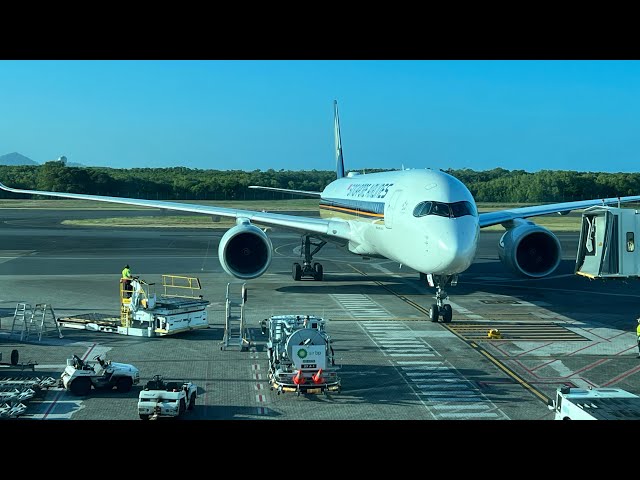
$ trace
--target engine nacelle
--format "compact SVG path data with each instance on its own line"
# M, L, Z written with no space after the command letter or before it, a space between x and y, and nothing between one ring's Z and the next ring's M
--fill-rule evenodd
M221 265L227 273L237 278L246 280L260 277L268 268L272 260L272 243L264 231L250 223L247 218L224 234L220 242L218 252Z
M555 235L547 229L532 222L521 219L517 219L512 222L515 226L507 230L501 238L499 244L498 252L501 262L509 269L518 275L533 278L540 278L551 274L559 265L561 258L561 244Z

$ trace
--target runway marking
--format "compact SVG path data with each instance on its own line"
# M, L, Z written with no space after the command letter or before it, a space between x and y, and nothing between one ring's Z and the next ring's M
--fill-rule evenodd
M364 329L383 354L389 357L409 386L420 399L425 408L437 419L457 418L472 419L488 418L501 419L509 418L481 393L477 386L464 377L453 367L442 360L433 359L442 356L423 340L417 340L414 331L405 325L397 324L392 327L372 325L368 322L359 322L360 327ZM453 407L447 411L437 410L434 406L446 406ZM396 360L405 357L414 357L416 360ZM406 343L397 344L404 334Z
M588 341L591 340L575 332L555 323L488 323L484 324L472 323L455 323L447 324L447 328L453 331L466 340L498 342L503 341ZM502 339L488 338L488 332L491 329L498 329L502 335Z
M330 296L347 312L357 319L365 317L370 318L394 318L387 310L367 296L362 294L331 294Z

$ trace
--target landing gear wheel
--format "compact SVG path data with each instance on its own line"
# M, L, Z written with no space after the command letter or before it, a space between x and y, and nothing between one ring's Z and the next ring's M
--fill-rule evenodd
M300 264L298 263L294 263L292 267L292 277L294 281L298 281L301 279L302 273L302 268Z
M442 306L443 312L442 316L443 318L443 323L450 323L452 319L452 309L451 305L447 304L446 304Z
M80 377L73 380L69 386L71 393L77 396L86 396L89 392L91 388L91 380L86 377Z
M124 393L129 392L132 386L132 379L128 377L122 377L117 380L116 384L116 388L118 392L122 392Z
M432 323L433 322L438 322L439 314L439 308L437 304L432 304L429 311L429 317Z
M314 271L314 279L317 281L321 281L323 278L323 266L319 263L314 263L313 267Z

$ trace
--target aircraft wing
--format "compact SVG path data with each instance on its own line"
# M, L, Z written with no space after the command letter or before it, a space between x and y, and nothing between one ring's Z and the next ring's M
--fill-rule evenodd
M106 202L145 207L196 213L214 216L248 219L252 222L263 225L281 227L302 233L315 233L330 238L350 240L350 227L348 222L340 219L331 220L325 219L275 213L236 209L166 201L158 201L139 199L58 192L27 190L12 188L0 183L0 189L14 193L37 195L85 200Z
M479 223L481 228L499 224L503 224L518 218L525 218L550 214L555 213L561 213L566 214L573 210L582 209L593 206L600 205L608 205L620 203L635 202L640 201L640 195L638 196L619 197L559 203L517 208L479 214Z
M317 198L321 197L322 192L318 192L299 190L287 189L274 187L258 186L249 186L248 188L274 191L286 193L301 195Z

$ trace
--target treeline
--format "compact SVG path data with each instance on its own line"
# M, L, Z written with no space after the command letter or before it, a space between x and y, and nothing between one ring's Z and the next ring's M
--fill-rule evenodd
M252 171L232 170L205 170L182 167L117 169L100 167L68 167L61 162L53 161L38 166L0 166L0 181L9 186L25 189L166 200L241 200L290 199L293 195L246 188L250 185L258 185L298 190L319 191L335 179L335 171L256 170ZM497 168L489 171L459 170L445 170L450 174L459 179L468 187L478 202L532 203L569 201L640 194L640 173L604 173L545 170L533 173L522 170L508 170ZM0 198L24 198L24 195L0 191ZM382 170L368 170L369 173Z

